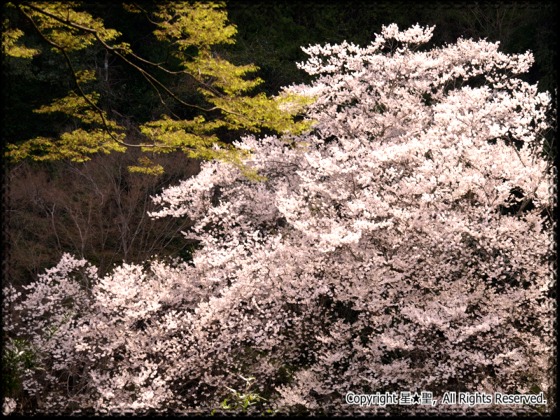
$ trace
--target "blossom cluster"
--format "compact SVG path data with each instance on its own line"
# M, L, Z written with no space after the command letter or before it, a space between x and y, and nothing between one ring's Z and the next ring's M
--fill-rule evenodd
M29 338L40 358L41 368L27 371L23 386L29 394L40 396L44 410L82 409L179 411L192 408L215 409L251 376L262 407L282 412L351 413L366 409L345 404L345 394L430 390L436 398L448 391L524 393L534 390L551 393L553 353L553 286L549 268L551 239L545 216L553 197L549 184L550 164L540 155L551 97L518 78L533 63L531 54L510 55L500 52L498 43L460 39L456 43L423 51L434 29L416 26L402 32L393 23L365 48L346 43L305 48L310 58L299 66L316 77L312 84L286 87L286 92L315 97L306 114L316 125L305 135L240 139L236 146L249 152L245 164L260 175L262 180L249 180L239 168L223 162L205 162L199 174L167 189L153 199L160 207L151 217L189 217L197 223L184 235L198 242L192 261L148 261L144 265L124 264L102 277L85 261L66 256L12 303L10 333Z

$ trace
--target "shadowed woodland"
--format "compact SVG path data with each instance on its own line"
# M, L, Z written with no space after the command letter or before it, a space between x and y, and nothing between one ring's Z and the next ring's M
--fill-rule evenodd
M15 284L29 284L43 269L55 265L62 252L69 252L93 262L104 272L120 261L139 262L154 254L185 257L189 254L188 245L175 234L184 228L178 221L152 221L145 215L151 208L150 195L197 172L198 162L180 152L152 157L166 168L166 173L157 177L129 172L126 168L137 160L134 150L123 154L95 155L90 162L78 163L65 161L36 163L25 161L7 165L4 175L4 247L6 251L5 275ZM478 5L433 3L413 7L407 3L327 2L283 3L227 2L228 20L238 27L234 45L218 46L217 53L238 64L253 63L259 67L258 75L265 81L258 89L275 95L282 86L308 81L309 77L295 66L306 57L299 47L317 43L338 43L344 40L360 45L369 44L383 23L394 22L405 28L416 23L437 26L431 44L438 45L455 41L459 36L501 41L502 50L509 53L530 50L535 54L535 64L525 78L531 83L538 83L540 90L554 92L556 77L557 32L556 27L557 6L553 2L485 4ZM33 110L64 94L71 84L62 57L46 49L44 53L30 60L3 56L3 138L15 143L37 136L60 135L72 122L60 114L35 114ZM153 89L123 63L101 50L87 52L88 65L96 66L100 76L96 88L104 94L106 110L126 110L120 122L127 127L129 139L139 135L138 125L161 112L162 105ZM90 11L104 19L109 27L118 28L139 53L156 60L162 53L139 15L125 13L119 4L88 4ZM188 79L172 80L172 87L182 94L193 88ZM545 151L551 160L555 160L556 146L551 132L549 148ZM226 142L236 140L243 132L224 133L221 139ZM35 35L31 35L30 45L42 42ZM175 112L186 112L175 105Z

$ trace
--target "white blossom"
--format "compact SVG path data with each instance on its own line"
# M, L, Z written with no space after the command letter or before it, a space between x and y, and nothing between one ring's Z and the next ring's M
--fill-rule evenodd
M310 58L299 66L315 77L313 84L287 87L285 91L316 96L306 115L317 122L311 131L298 137L243 137L235 145L250 153L246 163L266 179L251 182L234 166L221 162L206 162L198 175L166 189L153 199L160 207L151 217L190 217L196 224L185 235L199 241L191 262L150 260L144 264L123 264L101 277L86 262L67 255L20 296L6 287L10 332L27 338L37 351L43 371L27 371L24 387L40 397L49 411L67 409L70 399L84 409L179 410L195 407L211 411L248 384L242 378L255 377L251 390L264 397L260 405L286 412L358 413L360 408L344 404L345 393L428 390L439 400L445 391L464 390L513 393L531 389L552 390L550 374L553 345L551 284L548 269L551 239L543 215L553 199L549 183L550 165L539 153L549 122L546 117L551 97L516 77L533 63L531 54L511 55L500 52L498 43L460 39L455 43L420 52L415 46L428 42L434 28L417 26L402 31L394 24L386 26L368 47L346 44L305 47ZM512 191L523 192L515 208Z

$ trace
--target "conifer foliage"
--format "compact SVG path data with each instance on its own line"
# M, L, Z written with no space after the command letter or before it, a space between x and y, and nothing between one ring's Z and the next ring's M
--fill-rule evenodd
M6 287L5 329L12 338L27 341L35 357L21 372L25 394L37 397L37 408L49 411L81 409L179 411L191 408L266 412L350 414L362 411L416 411L417 406L360 407L346 403L346 393L431 392L437 400L447 391L543 393L553 406L552 376L554 339L550 233L545 221L552 202L551 166L540 154L551 97L517 78L531 66L532 54L508 55L500 52L498 43L465 39L432 49L425 48L434 28L415 26L403 31L391 23L365 48L346 43L305 48L310 58L299 66L316 78L312 84L286 87L286 94L314 98L305 115L316 124L305 134L242 138L235 146L247 152L246 165L259 174L259 180L248 179L237 166L219 161L206 162L199 174L153 197L160 208L152 217L189 217L197 222L185 235L200 241L191 261L148 261L144 266L123 264L103 278L86 262L67 255L22 294ZM451 407L435 404L428 409L448 412Z

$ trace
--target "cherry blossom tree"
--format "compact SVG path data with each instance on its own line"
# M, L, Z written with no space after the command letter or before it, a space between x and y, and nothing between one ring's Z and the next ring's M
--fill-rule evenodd
M315 98L306 115L315 125L305 135L241 139L235 146L248 152L246 165L260 175L249 180L238 167L224 162L205 162L199 174L163 191L153 199L160 207L151 217L188 217L197 223L184 235L199 242L191 261L149 261L142 265L123 264L102 278L87 262L67 255L22 294L5 287L5 327L12 336L26 338L36 354L37 364L24 370L23 389L38 398L38 408L49 411L85 409L95 410L170 411L228 409L299 413L415 412L423 408L441 413L453 409L483 411L489 406L399 405L362 407L346 403L346 393L431 392L438 401L446 391L525 393L543 393L553 407L554 285L549 266L553 256L549 213L554 197L550 179L555 171L541 153L543 137L549 129L550 96L518 78L532 65L531 53L510 55L500 52L498 43L460 39L456 43L430 49L425 48L434 28L415 26L403 31L393 24L385 27L370 45L362 47L347 43L304 48L310 58L299 66L316 78L312 84L286 87L286 92Z

